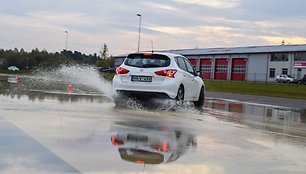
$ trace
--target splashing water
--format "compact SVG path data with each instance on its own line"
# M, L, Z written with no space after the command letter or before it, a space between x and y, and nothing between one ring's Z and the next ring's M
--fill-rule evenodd
M49 71L43 70L38 70L32 80L32 89L39 83L40 86L46 86L43 88L53 88L51 86L58 86L57 88L66 90L67 89L62 87L69 85L67 84L72 84L74 93L76 88L74 87L78 85L78 88L82 88L87 87L82 90L86 92L90 91L88 87L96 91L111 99L116 95L112 88L111 81L107 80L100 74L98 72L95 68L91 66L79 65L75 65L71 66L62 66L58 69ZM40 83L36 81L34 81L39 79Z
M59 88L63 90L67 90L67 85L71 83L74 87L74 92L76 85L86 93L90 93L91 90L87 87L89 87L102 94L112 100L113 100L117 97L119 97L112 87L111 81L105 79L95 68L91 66L79 65L74 65L72 66L61 66L59 69L50 71L42 70L38 71L34 78L40 80L39 85L42 86L43 84L45 89L55 87ZM179 105L175 101L165 100L160 100L156 99L147 101L140 101L129 98L124 98L120 97L120 100L124 103L123 106L131 109L138 110L148 110L167 111L190 112L190 110L194 113L194 109L187 104ZM32 88L36 89L34 88L38 83L37 81L32 83ZM58 87L58 86L62 85L63 88Z
M88 66L71 66L67 67L67 66L59 69L59 73L65 81L66 82L73 84L74 83L85 85L95 89L102 93L106 96L112 99L116 94L113 90L112 87L111 82L106 80L101 76L99 74L95 68Z

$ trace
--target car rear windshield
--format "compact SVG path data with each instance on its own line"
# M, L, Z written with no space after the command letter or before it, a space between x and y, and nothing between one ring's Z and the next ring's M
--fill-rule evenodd
M154 54L141 54L136 53L134 54L130 54L125 61L124 64L130 66L144 68L165 67L166 67L170 65L170 58L164 55Z

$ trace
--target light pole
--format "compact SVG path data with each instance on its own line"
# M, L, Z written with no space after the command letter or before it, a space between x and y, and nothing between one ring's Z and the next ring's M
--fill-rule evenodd
M137 14L138 17L139 15L139 29L138 42L138 47L137 52L139 52L140 46L140 40L141 26L141 19L142 15L141 14Z
M68 41L68 32L69 31L65 30L66 38L66 44L65 55L65 59L67 57L67 53Z
M65 31L66 35L66 50L67 52L68 40L68 31L67 30Z

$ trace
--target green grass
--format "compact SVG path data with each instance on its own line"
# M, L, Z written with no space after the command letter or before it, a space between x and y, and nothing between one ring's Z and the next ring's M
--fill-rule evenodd
M208 91L224 92L229 93L234 93L245 94L263 96L280 97L285 98L302 99L306 100L306 85L295 84L291 84L265 83L244 82L230 81L220 81L206 80L205 82L207 90Z
M31 74L32 71L30 70L24 70L14 71L4 70L0 70L0 73L7 74Z
M104 78L108 80L112 80L115 74L113 73L101 73Z

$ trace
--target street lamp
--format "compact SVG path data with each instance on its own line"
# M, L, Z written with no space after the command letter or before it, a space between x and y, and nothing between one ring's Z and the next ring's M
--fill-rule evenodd
M141 19L142 15L141 14L137 14L138 17L139 15L139 29L138 42L138 51L139 53L140 44L140 40L141 26Z
M66 38L66 45L65 54L65 58L67 58L67 54L68 40L68 32L69 31L65 30Z
M66 36L66 50L67 52L68 40L68 32L69 31L65 30Z

